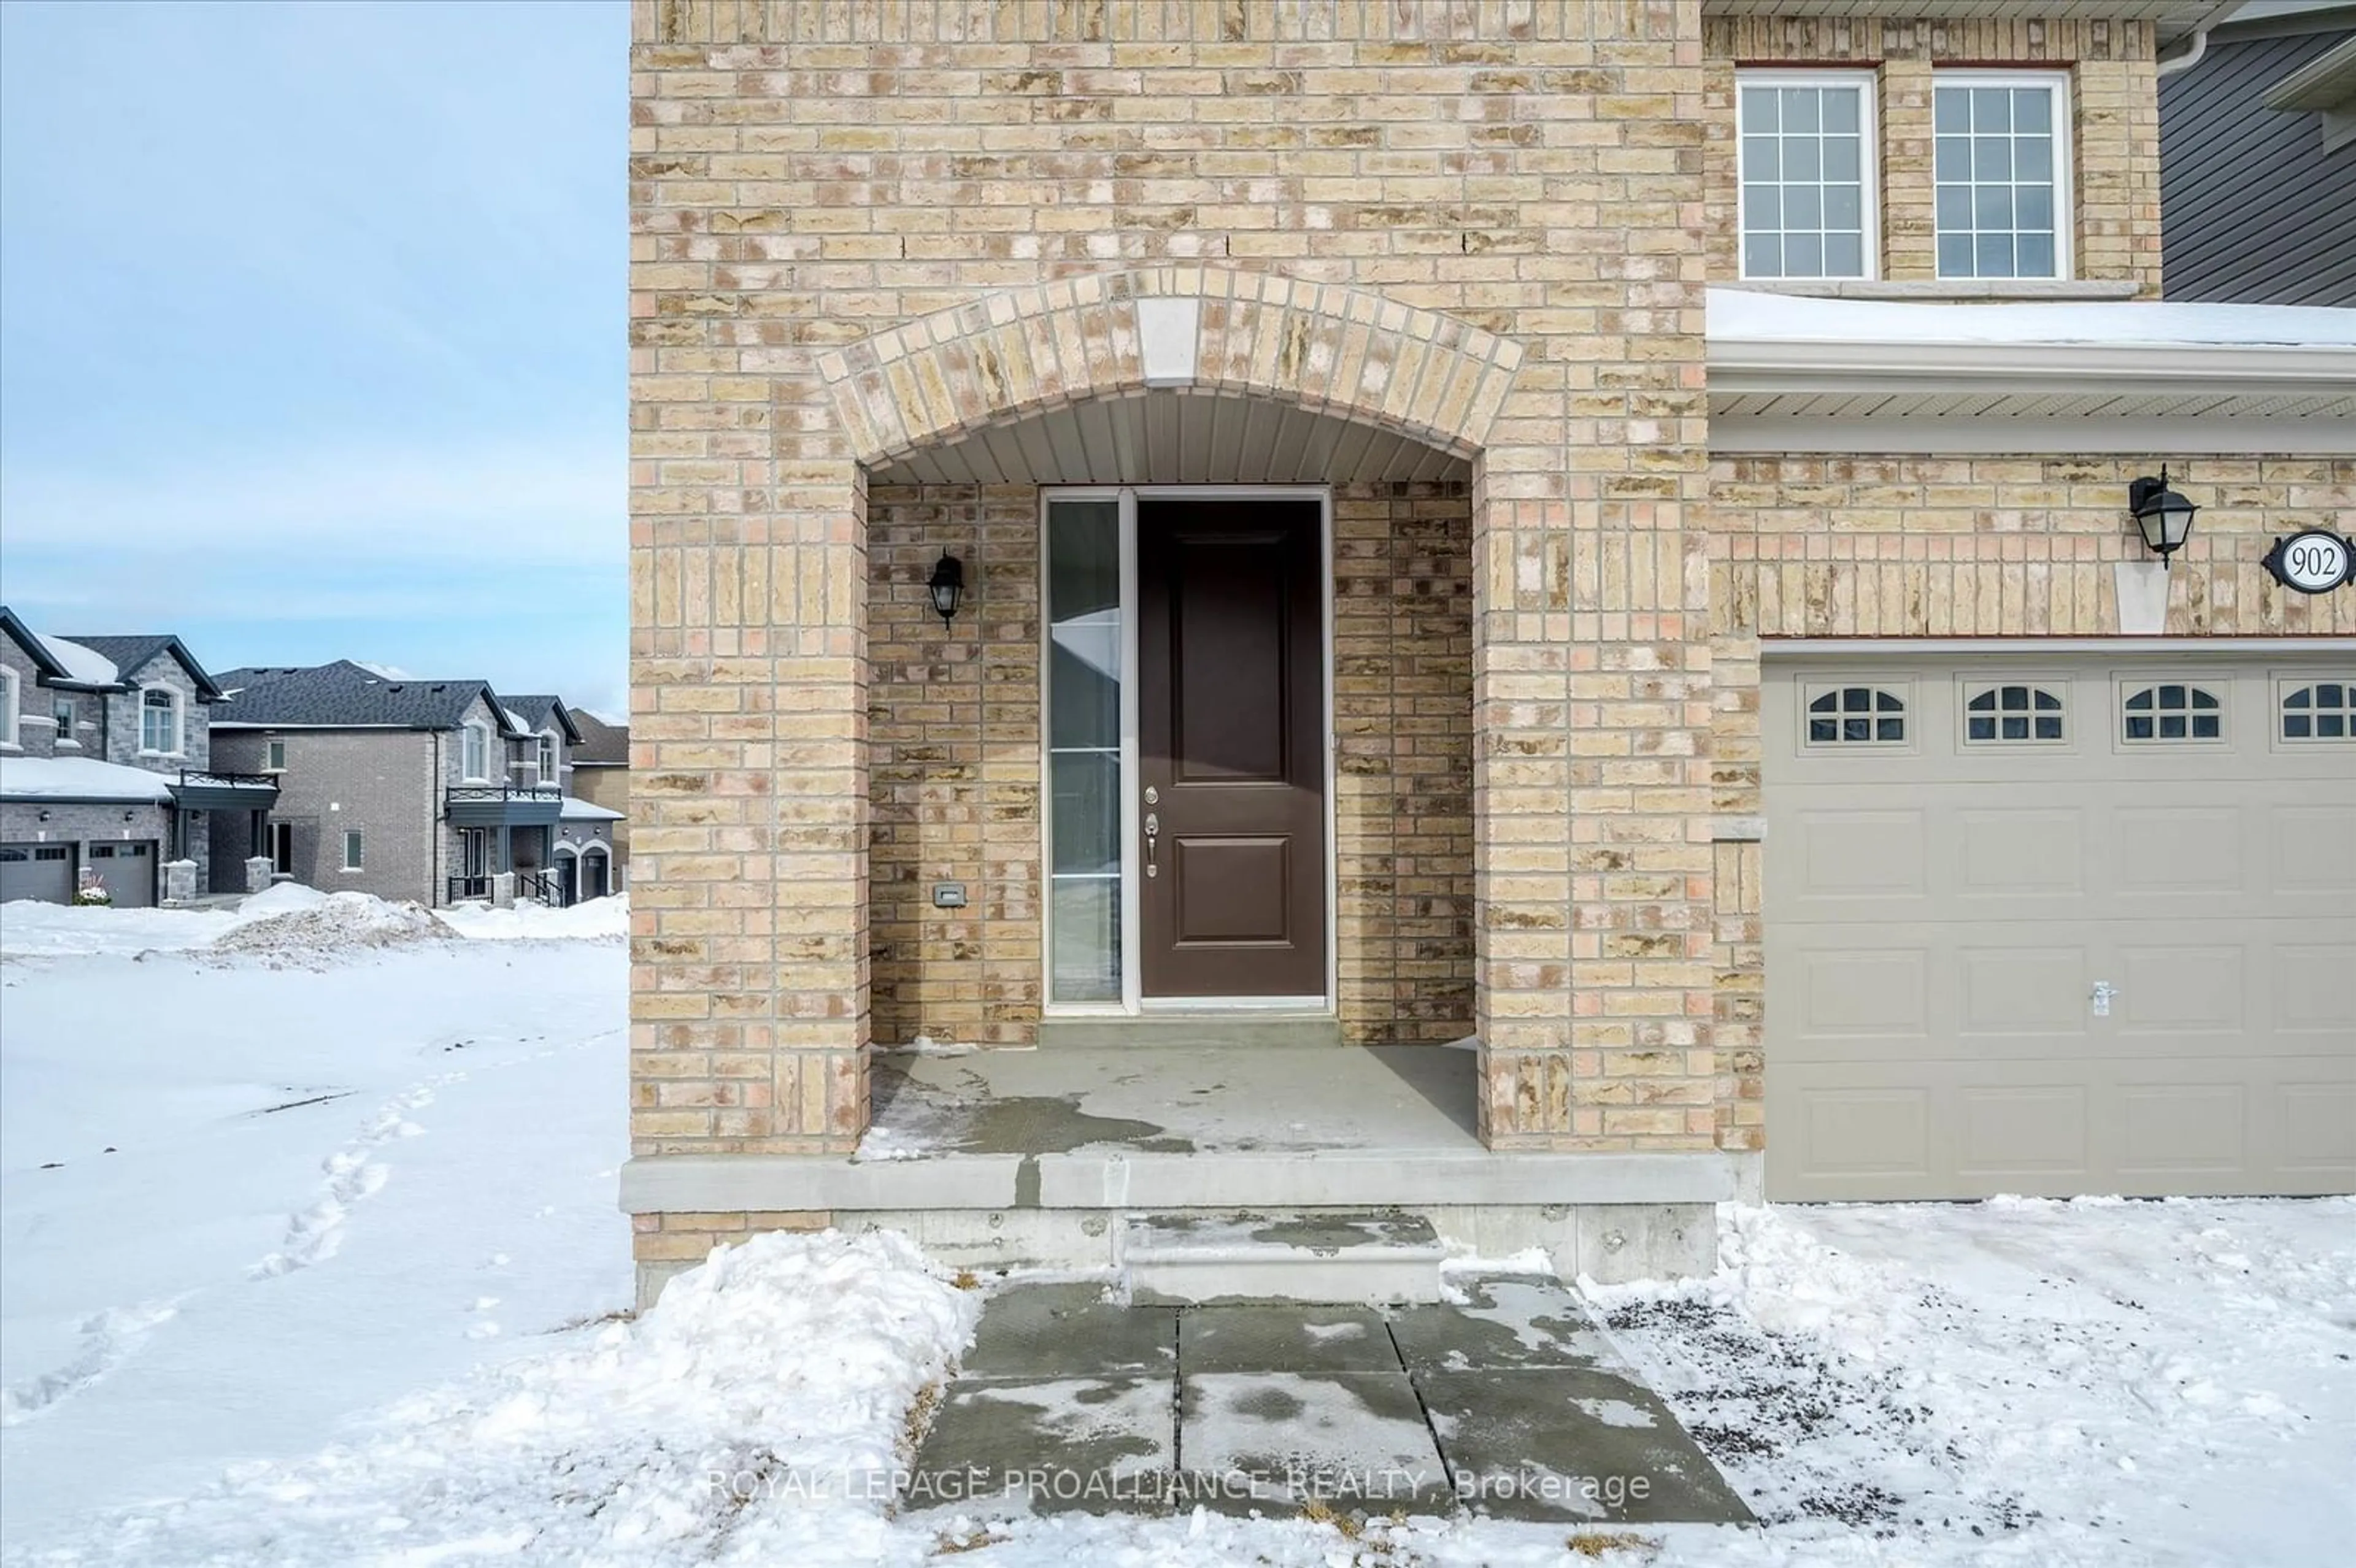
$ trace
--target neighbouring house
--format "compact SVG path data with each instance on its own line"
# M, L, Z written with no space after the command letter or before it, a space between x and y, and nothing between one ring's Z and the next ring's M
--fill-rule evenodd
M541 839L525 838L518 870L539 868L553 876L552 898L562 904L606 896L621 888L616 836L623 815L574 792L580 778L578 757L587 734L586 716L570 709L553 694L507 698L505 708L530 737L524 774L538 783L556 783L562 793L558 821Z
M2356 586L2293 591L2265 565L2283 535L2345 530L2356 501L2356 312L2163 303L2159 72L2223 14L2212 0L847 6L636 2L632 71L632 1158L623 1174L642 1288L750 1231L886 1221L966 1261L1230 1264L1290 1232L1211 1223L1235 1212L1397 1211L1445 1243L1608 1279L1708 1270L1719 1200L2347 1191L2356 1157Z
M2311 0L2256 0L2233 7L2163 74L2159 93L2163 273L2169 300L2356 306L2356 4Z
M67 636L33 633L13 612L0 606L0 901L27 899L64 902L96 888L116 906L145 906L200 896L241 871L212 861L210 825L220 820L242 821L269 812L276 795L270 780L214 771L208 717L222 693L180 640L167 634Z
M575 709L572 713L582 739L571 754L573 771L569 787L578 799L614 814L609 823L614 887L626 886L629 855L628 792L629 731L627 726L613 724L591 712Z
M390 675L350 660L317 666L241 668L220 677L224 697L213 720L213 746L223 765L276 777L282 793L258 848L240 840L216 844L215 853L266 855L279 874L327 891L350 890L434 905L495 896L495 878L516 872L521 897L543 892L539 878L552 868L563 805L562 752L570 732L560 703L519 712L482 680L415 679ZM541 776L550 729L556 736L555 776Z

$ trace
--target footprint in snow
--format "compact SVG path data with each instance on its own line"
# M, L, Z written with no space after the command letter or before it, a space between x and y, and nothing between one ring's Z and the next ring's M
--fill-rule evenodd
M174 1316L187 1293L96 1313L77 1326L83 1343L76 1357L53 1371L0 1389L0 1428L16 1426L40 1415L116 1371L140 1349L155 1328Z
M283 1244L246 1269L248 1277L256 1281L284 1275L331 1259L339 1251L352 1208L380 1192L391 1176L391 1167L368 1157L370 1151L389 1142L422 1136L426 1131L404 1114L434 1103L433 1086L414 1087L380 1106L351 1145L329 1156L321 1166L326 1179L320 1197L306 1208L290 1216Z

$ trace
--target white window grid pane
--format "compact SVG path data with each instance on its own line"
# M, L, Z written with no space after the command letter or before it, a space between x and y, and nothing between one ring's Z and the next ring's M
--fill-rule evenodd
M2160 744L2223 740L2223 702L2215 690L2190 681L2172 677L2151 681L2137 681L2128 686L2121 705L2122 740L2131 744Z
M2052 278L2063 275L2068 216L2062 167L2068 150L2061 130L2060 83L2048 81L2004 82L1967 80L1934 84L1934 169L1938 272L1941 277Z
M1910 689L1864 680L1809 685L1804 688L1802 740L1805 747L1901 747L1909 743Z
M1966 744L2057 744L2067 741L2065 699L2060 688L2028 680L1969 686L1964 705L1964 739Z
M1741 82L1738 93L1741 204L1740 267L1743 276L1762 278L1869 277L1872 274L1879 212L1870 194L1874 153L1866 82L1811 82L1768 75Z
M2343 742L2356 740L2356 671L2347 677L2285 687L2280 701L2279 720L2281 738L2286 741Z

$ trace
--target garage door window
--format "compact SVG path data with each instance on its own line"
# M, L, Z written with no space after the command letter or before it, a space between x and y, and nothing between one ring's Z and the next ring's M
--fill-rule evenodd
M1804 739L1808 746L1898 745L1906 742L1907 702L1900 692L1878 687L1849 685L1809 688Z
M1965 703L1965 741L1976 744L2059 742L2064 739L2064 700L2059 694L2041 686L2024 684L1984 685L1971 688Z
M2290 688L2283 695L2280 719L2282 738L2286 741L2344 741L2356 737L2356 681L2319 683Z
M2123 702L2123 738L2128 742L2157 742L2218 740L2222 738L2222 702L2214 692L2192 684L2168 682L2133 689Z

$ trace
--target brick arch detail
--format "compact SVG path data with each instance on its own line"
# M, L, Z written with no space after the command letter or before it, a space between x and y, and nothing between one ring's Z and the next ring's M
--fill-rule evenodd
M987 294L820 355L817 363L859 462L871 466L918 449L1087 400L1166 387L1275 400L1393 431L1462 457L1479 453L1525 356L1521 344L1458 318L1363 289L1224 269L1171 267L1086 276Z

